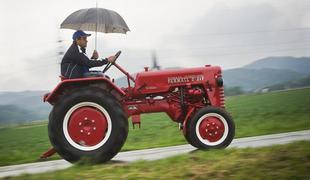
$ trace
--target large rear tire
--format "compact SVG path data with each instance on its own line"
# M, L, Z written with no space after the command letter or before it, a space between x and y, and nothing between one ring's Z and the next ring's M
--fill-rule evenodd
M95 163L102 163L110 160L119 152L127 137L128 133L128 122L124 112L118 101L114 97L103 90L95 87L83 87L85 88L76 89L64 95L54 106L49 116L48 131L51 143L59 155L69 162L75 162L80 160L84 160Z
M195 147L202 150L213 149L224 148L228 146L232 141L234 137L235 133L235 126L231 116L223 109L216 107L210 106L208 107L202 108L198 110L186 125L186 132L185 137L188 142Z

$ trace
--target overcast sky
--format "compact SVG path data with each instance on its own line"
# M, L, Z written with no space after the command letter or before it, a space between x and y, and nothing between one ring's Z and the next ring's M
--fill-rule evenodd
M101 57L105 57L113 54L119 50L124 51L118 60L119 64L123 66L131 73L141 71L144 66L151 66L151 58L152 52L156 53L160 65L164 67L189 67L202 66L206 64L218 65L226 69L236 68L250 63L258 59L270 56L310 56L310 0L305 0L190 0L98 0L99 7L113 10L119 13L127 23L131 31L126 34L98 34L98 50ZM74 11L85 8L95 7L96 0L68 0L64 1L56 0L26 0L14 1L0 0L1 39L0 50L0 91L49 90L57 86L61 57L56 54L60 51L65 51L70 46L73 30L59 29L61 22ZM94 36L89 38L88 55L94 48ZM113 77L120 77L121 73L112 68L108 74Z

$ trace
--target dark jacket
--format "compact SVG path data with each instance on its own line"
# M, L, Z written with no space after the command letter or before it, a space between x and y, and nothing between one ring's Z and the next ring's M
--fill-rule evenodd
M78 46L74 41L73 43L67 51L64 56L61 63L61 75L65 77L70 79L75 78L82 78L83 76L83 72L85 71L85 67L89 67L88 68L101 66L107 63L107 60L91 60L84 54L79 52Z

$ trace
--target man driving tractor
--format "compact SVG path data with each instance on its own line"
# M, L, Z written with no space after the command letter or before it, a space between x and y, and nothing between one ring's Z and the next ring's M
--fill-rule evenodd
M72 44L65 54L62 60L61 65L61 75L69 79L86 77L90 74L101 74L101 72L95 72L89 71L89 68L102 66L103 65L107 64L108 62L112 63L116 60L115 56L111 56L107 58L101 60L97 60L99 56L97 51L95 49L90 60L86 54L87 41L87 37L91 35L92 34L87 34L81 30L77 30L72 36L73 42Z
M64 56L61 65L61 74L69 79L61 81L51 92L44 95L44 102L50 103L53 107L49 115L48 130L49 138L53 148L42 155L43 159L57 152L62 158L72 163L82 160L95 163L103 163L109 161L121 150L128 136L128 118L131 117L133 124L140 124L140 114L165 112L171 120L180 124L180 129L188 143L201 150L225 148L232 142L235 134L235 126L232 117L225 109L225 103L224 88L221 68L217 66L206 65L200 67L154 71L150 71L146 68L134 77L114 61L120 56L121 51L103 60L90 60L84 52L87 45L87 37L91 35L80 30L108 33L125 33L130 30L120 15L113 11L102 8L80 9L73 13L61 24L61 28L78 30L73 35L73 43ZM112 65L121 71L127 78L128 87L120 87L103 75ZM106 65L102 72L89 71L89 68L99 66ZM98 59L98 53L94 51L91 59ZM83 78L81 77L103 76L95 78Z

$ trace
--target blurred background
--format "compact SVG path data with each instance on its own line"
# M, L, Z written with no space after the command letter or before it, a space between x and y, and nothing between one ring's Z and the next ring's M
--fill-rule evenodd
M177 68L200 67L209 64L222 67L223 71L227 111L232 114L236 125L236 138L297 131L310 129L310 7L310 0L304 0L188 0L74 0L27 0L14 1L0 0L0 116L0 166L35 162L41 153L51 147L47 132L47 119L52 106L42 102L43 95L55 88L59 81L61 59L71 44L74 30L60 29L60 25L67 16L79 9L95 7L97 1L98 7L114 10L123 17L130 29L126 34L108 34L98 33L98 50L100 57L105 58L121 50L122 54L116 62L132 74L142 71L146 66L154 70ZM130 165L123 167L111 164L106 166L96 166L89 171L88 167L75 167L69 171L48 174L45 179L69 179L76 179L76 174L85 179L92 177L99 179L110 173L112 178L121 179L149 176L158 179L165 175L180 178L190 178L215 177L222 179L229 176L236 179L249 179L249 174L260 179L265 179L266 175L271 179L309 179L310 142L300 142L296 144L256 150L239 150L211 151L194 153L161 162L157 166L155 161L146 165L142 161L131 169ZM165 113L142 115L142 129L130 129L123 151L187 144L176 123L172 122ZM106 74L115 79L117 86L126 87L126 79L122 73L113 67ZM95 32L88 39L87 53L90 57L95 47ZM102 71L103 67L93 68ZM58 155L51 159L60 159Z

